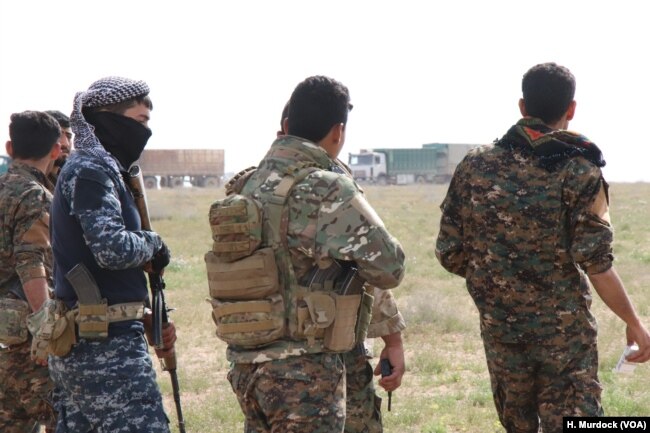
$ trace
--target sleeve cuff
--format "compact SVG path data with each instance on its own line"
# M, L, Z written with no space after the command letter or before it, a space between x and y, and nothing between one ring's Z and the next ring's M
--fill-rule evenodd
M370 338L376 338L395 333L400 332L406 328L406 324L404 319L401 313L397 312L396 314L380 322L376 323L372 323L369 325L367 337Z

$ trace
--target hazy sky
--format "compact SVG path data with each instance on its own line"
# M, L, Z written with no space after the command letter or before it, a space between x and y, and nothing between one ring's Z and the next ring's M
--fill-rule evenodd
M592 1L549 0L541 1L458 0L438 1L341 1L277 0L273 1L57 0L0 1L0 120L8 125L10 113L27 109L71 111L73 95L104 75L120 75L148 81L154 106L149 148L225 148L227 172L257 164L274 138L283 106L296 84L309 75L329 75L348 85L355 108L349 118L347 139L343 154L367 147L418 147L428 142L487 143L502 135L520 116L517 108L522 74L534 64L553 60L570 68L577 78L577 113L569 128L589 136L603 151L608 164L603 172L609 181L650 181L648 165L650 140L644 133L649 113L650 80L648 8L646 0Z

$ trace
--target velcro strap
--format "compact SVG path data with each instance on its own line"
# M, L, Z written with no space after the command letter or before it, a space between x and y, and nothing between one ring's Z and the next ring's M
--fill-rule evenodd
M250 241L242 241L238 242L213 242L213 251L217 253L221 253L241 251L245 251L249 250L250 246Z
M232 206L225 206L212 210L212 216L229 216L246 215L247 211L246 206L242 205L234 205Z
M108 322L83 322L78 324L80 333L90 332L105 333L108 328Z
M221 224L211 227L213 235L222 235L231 234L244 233L248 234L250 230L248 223L233 223L229 224Z
M205 259L209 262L209 274L215 273L215 274L236 272L243 271L247 271L257 269L264 269L265 261L264 256L258 255L252 255L247 257L246 260L240 260L228 263L223 263L216 260L212 254Z
M31 268L26 271L22 271L21 274L21 278L22 276L24 282L31 279L42 278L46 278L47 274L45 269L43 265Z
M271 312L271 304L268 302L236 302L222 305L214 309L215 314L217 318L220 318L227 315L243 313L267 313Z
M245 332L250 332L270 330L277 328L272 320L263 320L265 321L250 322L234 323L218 324L219 333L225 334Z
M134 302L132 303L126 303L116 304L108 306L107 316L109 322L115 322L131 320L137 320L142 318L144 314L144 306L142 302Z
M208 278L216 284L218 288L218 292L220 293L219 297L227 298L226 291L239 291L245 289L250 289L260 287L272 286L275 282L272 277L259 277L235 280L221 280L213 277L212 273L208 273Z
M89 305L79 304L79 315L86 316L94 316L107 317L107 304L95 304Z
M273 194L282 197L286 197L294 183L294 177L289 175L285 175L281 180L274 190Z

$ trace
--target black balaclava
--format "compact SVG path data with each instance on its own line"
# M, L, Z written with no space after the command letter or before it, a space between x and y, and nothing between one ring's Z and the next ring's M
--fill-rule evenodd
M94 133L103 147L118 160L124 169L128 170L133 163L138 160L148 140L152 134L151 130L139 122L129 117L115 113L106 111L100 111L92 113L86 113L85 117L88 122L95 127Z

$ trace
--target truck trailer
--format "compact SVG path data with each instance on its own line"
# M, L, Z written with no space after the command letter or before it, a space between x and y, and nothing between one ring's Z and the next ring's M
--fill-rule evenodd
M433 183L444 183L450 180L456 166L470 149L477 146L472 144L455 144L432 143L423 145L419 148L383 148L368 150L363 150L359 153L349 155L349 165L355 180L371 182L383 185L388 184Z
M218 187L221 183L221 179L224 173L224 149L145 149L137 163L142 170L145 187L149 188L166 187L174 188L183 186L188 180L192 186L203 187Z

